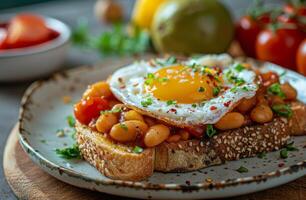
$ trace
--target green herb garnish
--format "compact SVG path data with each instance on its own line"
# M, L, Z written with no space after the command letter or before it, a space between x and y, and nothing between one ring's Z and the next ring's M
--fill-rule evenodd
M128 126L127 128L126 124L120 123L120 128L125 129L123 130L128 131Z
M177 62L177 58L175 56L171 56L167 58L166 63L168 65L175 64Z
M262 152L257 155L258 158L262 158L266 157L266 153L264 152Z
M61 149L57 149L55 150L58 155L60 155L60 157L67 159L77 158L81 158L80 152L79 148L77 144L75 144L71 147Z
M238 63L239 64L235 64L237 65L233 68L237 71L240 72L244 70L246 68L244 66Z
M148 98L144 101L141 101L141 105L144 107L149 107L147 106L152 105L153 101L152 98Z
M286 151L298 151L298 148L297 148L293 146L294 142L293 140L292 142L287 144L285 148L288 150Z
M153 82L155 78L154 74L152 73L148 73L146 78L145 83L147 85L151 85Z
M268 90L268 94L274 95L278 96L282 98L285 98L285 94L281 89L281 87L279 83L276 83L272 84L272 85L268 87L267 92Z
M46 140L43 139L39 141L42 143L46 143Z
M198 92L204 92L205 90L205 88L204 87L200 87L198 90Z
M139 147L140 146L135 146L133 150L133 152L138 154L143 152L143 148Z
M280 157L284 159L288 157L288 153L287 149L282 149L280 152Z
M236 171L240 173L247 173L249 171L246 167L240 166Z
M177 104L175 103L177 102L173 100L169 100L166 102L168 106L173 105Z
M158 81L162 83L167 81L170 80L166 77L161 77L163 78L158 78Z
M192 104L192 107L195 108L198 106L196 104Z
M209 124L208 124L206 128L206 135L210 138L214 136L217 132L214 128L213 125Z
M220 87L214 87L213 90L213 95L216 96L218 95L220 91Z
M284 70L279 76L280 77L282 77L286 75L287 71L288 70Z
M273 105L272 108L273 112L280 116L289 118L291 117L293 113L291 107L289 105L285 104L275 104L277 105Z
M109 110L105 110L100 112L101 116L102 114L115 113L122 112L122 109L120 108L114 108L116 109Z
M76 124L75 118L73 116L69 115L68 117L67 115L67 119L66 117L68 125L73 128L75 127L75 122Z

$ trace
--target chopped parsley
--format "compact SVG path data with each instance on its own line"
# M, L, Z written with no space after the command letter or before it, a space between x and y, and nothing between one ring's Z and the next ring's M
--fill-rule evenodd
M280 157L284 159L288 157L288 153L287 149L282 149L280 152Z
M289 118L291 117L293 113L291 107L289 105L285 104L275 104L277 105L273 105L272 108L273 112L280 116Z
M192 107L195 108L198 106L196 104L192 104Z
M240 166L236 171L240 173L247 173L249 171L246 167L242 166Z
M143 152L143 148L139 147L140 146L135 146L133 150L133 152L138 154Z
M268 94L274 95L278 96L282 98L285 98L285 94L281 89L281 87L279 83L276 83L272 84L272 85L268 87L267 92L268 90Z
M246 68L244 66L238 63L239 64L235 64L237 65L233 68L237 71L240 72L244 70Z
M81 158L80 152L79 148L77 144L75 144L71 147L69 147L61 149L57 149L55 150L58 155L60 155L60 157L67 159L77 158Z
M204 87L200 87L198 90L198 92L204 92L205 90L205 88Z
M217 96L218 95L220 91L220 87L214 87L213 90L213 96Z
M153 82L155 78L155 75L152 73L148 73L146 78L145 83L147 85L151 85Z
M257 155L258 158L262 158L266 157L266 153L264 152L262 152Z
M168 106L173 105L177 104L175 103L177 102L173 100L169 100L166 102Z
M158 81L161 83L165 82L169 80L167 77L161 77L163 78L158 78Z
M120 108L114 108L116 109L109 110L105 110L100 112L101 116L102 114L115 113L122 112L122 109Z
M144 107L149 107L147 106L152 105L153 101L152 98L147 98L146 100L142 101L141 100L141 105Z
M287 151L298 151L298 148L297 148L293 146L294 142L293 140L292 142L287 144L286 147Z
M217 132L214 128L213 125L209 124L208 124L206 128L206 135L210 138L214 136Z
M243 89L241 90L245 91L249 91L249 88L246 86L245 86L241 88Z
M69 115L68 117L67 115L67 119L66 117L68 125L71 127L75 127L75 122L76 124L75 118L73 116Z
M43 139L39 141L42 143L46 143L46 140Z
M290 142L292 143L288 143L280 152L280 157L284 159L288 157L288 152L291 151L298 151L298 148L297 148L293 146L294 142Z
M226 78L227 78L229 82L233 83L237 86L239 86L245 83L245 80L241 78L238 78L236 75L235 77L233 73L230 69L227 73L226 71Z
M282 77L286 75L287 71L288 70L284 70L279 76L280 77Z
M123 130L128 131L128 126L127 128L126 124L120 123L120 128L125 129Z

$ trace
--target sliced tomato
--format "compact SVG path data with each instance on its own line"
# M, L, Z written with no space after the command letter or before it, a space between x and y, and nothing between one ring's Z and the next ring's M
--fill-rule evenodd
M52 34L49 28L47 27L43 18L39 16L30 14L19 14L21 15L16 15L10 22L8 28L8 37L7 35L6 45L10 48L17 48L29 46L41 43L46 41L49 40L50 34Z
M257 57L262 60L269 61L294 70L296 69L296 55L299 45L304 38L304 33L297 29L279 28L275 30L267 29L261 31L257 38L256 45L256 49Z
M306 39L304 39L304 41L300 44L297 54L297 58L296 56L297 62L296 60L297 64L298 72L299 72L305 76L306 76Z
M74 114L77 120L81 123L87 125L94 119L98 118L100 116L100 112L106 110L110 109L108 102L108 101L101 97L89 97L85 99L82 99L79 103L75 104L74 109Z
M256 48L255 50L256 39L258 35L261 30L261 28L257 22L250 16L243 16L238 22L236 26L236 38L238 41L242 49L247 56L255 57L256 55Z

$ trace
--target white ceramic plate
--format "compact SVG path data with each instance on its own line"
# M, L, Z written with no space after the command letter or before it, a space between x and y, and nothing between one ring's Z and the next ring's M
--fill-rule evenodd
M59 157L55 152L55 148L63 148L66 144L71 145L75 142L70 136L60 138L56 136L57 129L67 127L66 116L72 115L72 104L64 104L62 100L63 96L68 95L72 97L72 103L80 99L82 93L88 84L104 79L119 67L113 64L109 64L102 67L86 68L80 68L56 75L48 80L34 83L27 91L22 101L22 105L20 117L20 140L23 147L33 161L49 174L67 183L80 187L116 195L140 198L169 199L185 199L218 198L245 194L270 188L283 184L298 178L306 174L306 136L292 138L296 147L300 150L291 152L286 160L280 158L279 151L268 153L266 158L262 159L258 158L250 158L229 162L223 165L215 166L192 172L186 173L155 173L149 180L141 182L117 181L109 179L100 174L96 169L83 160L66 160ZM298 98L306 104L306 78L292 71L288 71L282 78L289 81L298 91L299 94ZM269 63L263 63L263 70L271 69L279 73L283 73L284 69ZM242 165L250 170L246 173L239 173L236 171Z

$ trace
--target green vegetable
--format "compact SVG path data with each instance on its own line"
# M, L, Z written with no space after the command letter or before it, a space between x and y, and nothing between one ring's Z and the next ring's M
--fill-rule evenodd
M294 142L293 140L291 143L287 144L285 148L286 148L287 151L298 151L298 148L297 148L293 146Z
M140 146L135 146L133 150L134 153L138 153L138 154L143 152L143 148L139 147Z
M288 157L288 153L287 149L282 149L280 152L280 157L284 159Z
M266 153L264 152L262 152L257 155L258 158L262 158L266 157Z
M101 116L102 114L115 113L122 112L121 108L114 108L116 109L109 110L105 110L100 112Z
M247 173L249 171L246 167L240 166L236 171L240 173Z
M204 92L206 90L202 87L201 86L198 90L198 92Z
M213 90L213 95L216 96L218 95L220 91L220 87L214 87Z
M74 128L75 126L75 122L76 124L75 118L73 116L69 115L68 117L67 115L67 122L70 127Z
M125 129L123 130L128 131L128 128L125 124L121 123L120 124L120 128Z
M79 46L88 48L89 49L97 50L103 55L127 55L136 54L144 52L148 50L150 45L150 38L148 32L137 27L132 27L132 30L128 33L126 28L120 23L115 24L110 31L104 32L97 36L89 35L89 32L87 24L83 22L82 24L79 24L77 28L73 31L72 38L73 43Z
M196 104L192 104L192 107L195 108L198 106Z
M217 132L214 128L213 125L209 124L208 124L206 128L206 135L210 138L214 136Z
M77 145L78 144L75 144L71 147L60 149L56 149L56 153L61 157L66 159L79 158L77 159L81 158L80 151Z
M169 100L166 102L168 106L171 105L175 105L176 103L177 102L173 100Z
M277 105L273 105L272 108L273 112L274 112L278 115L284 117L290 118L291 117L293 113L291 108L290 105L284 104L275 104Z
M144 107L149 107L147 106L152 105L153 101L152 98L148 98L144 101L141 101L141 105Z
M237 65L233 68L237 71L240 72L244 70L246 68L244 66L238 63L239 64L235 64Z
M274 95L278 96L282 98L285 98L285 94L281 89L281 87L279 83L276 83L272 84L270 87L269 85L267 92L268 90L268 94Z
M175 64L177 62L177 58L174 56L170 56L166 61L167 66L168 65Z

